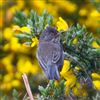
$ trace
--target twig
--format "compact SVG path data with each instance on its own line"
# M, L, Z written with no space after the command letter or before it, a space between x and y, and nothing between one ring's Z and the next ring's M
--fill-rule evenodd
M22 77L24 81L25 86L30 99L30 100L34 100L30 87L27 76L26 74L23 74Z

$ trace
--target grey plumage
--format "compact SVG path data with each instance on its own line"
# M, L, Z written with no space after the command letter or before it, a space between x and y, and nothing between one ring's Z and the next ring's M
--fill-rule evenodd
M60 38L59 34L55 28L49 26L49 27L46 28L42 33L40 37L39 42L37 53L37 56L38 60L48 79L53 80L55 79L58 80L60 79L59 71L57 70L61 69L61 68L63 64L64 59L62 46L61 46L60 42Z

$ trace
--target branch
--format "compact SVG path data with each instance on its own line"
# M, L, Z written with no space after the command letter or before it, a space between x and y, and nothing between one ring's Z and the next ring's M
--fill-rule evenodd
M77 61L79 60L75 57L72 57L71 55L66 52L64 52L65 59L68 59L71 61L77 62L76 63L80 66L81 66L87 76L91 81L92 83L92 81L85 68L80 62L81 61ZM68 58L66 58L66 57L67 57Z
M22 75L22 77L24 81L25 86L30 99L30 100L34 100L30 87L27 76L25 73Z

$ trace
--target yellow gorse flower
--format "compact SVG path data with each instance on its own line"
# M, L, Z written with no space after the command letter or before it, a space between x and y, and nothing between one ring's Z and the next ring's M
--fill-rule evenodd
M77 81L75 85L72 89L72 93L73 91L74 95L79 96L88 96L87 90L86 90L84 86L82 88L82 85L78 82Z
M70 13L72 13L76 11L77 10L77 6L75 4L68 0L55 0L53 1L56 5L57 3L57 6L61 7L59 8L64 8L64 10ZM66 7L66 5L67 5L67 6Z
M81 86L82 85L78 82L77 81L76 76L74 74L72 69L70 69L70 61L66 60L64 60L64 64L61 72L60 73L62 77L66 80L65 84L66 88L65 93L67 96L71 88L73 93L73 94L77 96L81 95L82 96L87 96L88 94L85 88ZM80 70L80 67L78 66L76 66L75 69Z
M100 90L100 80L97 80L93 81L94 88L98 90Z
M13 36L14 34L11 28L9 27L8 27L4 29L3 34L3 35L6 40L10 40Z
M8 55L1 60L1 63L4 65L7 72L12 72L14 67L13 66L12 64L13 54L10 54ZM11 78L11 77L10 76L10 78Z
M36 73L40 72L40 70L38 66L36 61L34 61L34 65L29 58L25 56L21 56L21 58L20 56L17 64L17 68L18 72L23 73L27 73L38 74Z
M90 14L91 17L99 17L100 19L100 15L99 11L95 10L92 10L92 12Z
M24 33L24 32L28 33L32 33L31 32L30 28L25 26L21 27L17 26L16 24L14 27L13 25L13 30L16 32L20 32Z
M33 38L32 37L32 42L31 47L33 47L37 45L38 45L38 41L37 37Z
M82 16L86 16L88 12L87 9L83 8L81 10L80 8L79 15Z
M30 31L31 33L30 28L26 27L22 27L20 28L21 32L25 32L30 33Z
M98 42L95 41L92 43L92 47L96 48L100 48L100 45L96 43Z
M73 43L74 45L78 43L78 39L76 37L73 41Z
M54 83L57 88L59 85L59 81L57 80L56 79Z
M93 79L100 79L100 75L96 73L92 73L91 75Z
M62 77L67 81L65 82L66 88L66 92L65 92L67 95L70 89L71 88L75 85L76 81L76 77L73 72L71 68L70 70L70 61L66 60L64 60L64 64L62 69L60 73Z
M75 70L79 71L80 69L80 67L79 66L75 66Z
M20 87L21 85L21 84L20 80L16 79L14 79L11 83L12 87Z
M91 75L93 79L93 84L95 89L100 90L100 74L94 73L91 74Z
M60 30L66 31L68 28L68 23L67 25L66 21L64 21L60 16L59 19L56 24L57 28L58 31L62 31Z

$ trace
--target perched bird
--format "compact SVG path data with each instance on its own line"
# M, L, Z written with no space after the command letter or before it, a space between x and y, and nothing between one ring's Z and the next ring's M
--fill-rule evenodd
M39 39L39 43L37 53L37 58L40 64L40 65L44 71L44 72L49 80L59 80L60 78L59 71L62 67L64 59L63 51L62 47L60 43L60 36L58 32L54 27L48 26L42 33Z

